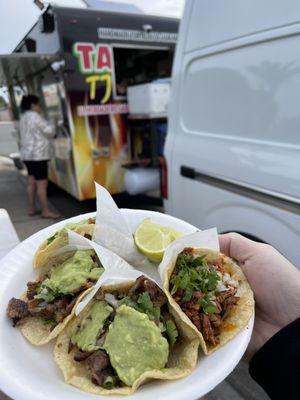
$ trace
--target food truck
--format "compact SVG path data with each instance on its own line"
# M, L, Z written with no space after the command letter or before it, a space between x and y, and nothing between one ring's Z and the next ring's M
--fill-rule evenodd
M42 14L37 22L16 48L12 54L0 56L0 75L9 92L14 120L19 119L18 104L19 100L15 94L17 88L25 93L34 93L40 96L42 108L46 118L55 122L57 135L54 141L55 155L49 164L49 179L79 200L95 198L94 181L98 182L109 190L111 194L124 192L124 166L142 164L147 166L147 156L133 148L138 140L133 138L130 130L137 129L143 142L143 130L147 139L150 124L146 123L147 116L139 116L137 124L130 122L128 116L127 87L170 76L178 28L178 20L174 19L137 14L118 13L98 10L55 7L49 6ZM152 151L148 164L152 166L154 157L159 155Z

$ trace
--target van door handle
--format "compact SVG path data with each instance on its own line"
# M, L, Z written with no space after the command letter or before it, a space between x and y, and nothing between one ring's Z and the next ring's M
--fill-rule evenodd
M196 173L194 168L189 167L185 166L181 166L180 170L181 176L186 177L191 179L195 179L196 177Z

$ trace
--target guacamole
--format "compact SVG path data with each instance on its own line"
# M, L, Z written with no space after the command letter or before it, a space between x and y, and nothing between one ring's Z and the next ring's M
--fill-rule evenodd
M59 294L73 294L84 284L89 280L92 281L96 281L100 277L104 270L90 257L96 253L92 250L78 250L69 258L60 264L53 266L48 277L43 281L39 289L38 298L42 298L46 301L50 301L53 296L52 300Z
M47 243L48 245L53 242L56 238L60 237L64 237L67 236L67 229L71 230L75 230L77 228L82 225L88 224L88 220L83 220L81 221L72 223L72 222L69 223L65 225L65 227L56 232L50 237L47 239Z
M110 361L118 376L126 385L130 386L146 371L161 369L165 367L167 363L169 354L169 347L168 342L162 335L160 330L154 322L150 321L147 315L125 305L123 305L117 309L115 318L109 328L103 347L109 355Z
M105 322L114 309L104 301L95 301L92 306L88 313L81 321L80 325L73 331L71 335L71 339L72 343L77 345L81 350L86 351L93 351L101 348L96 344L97 340Z

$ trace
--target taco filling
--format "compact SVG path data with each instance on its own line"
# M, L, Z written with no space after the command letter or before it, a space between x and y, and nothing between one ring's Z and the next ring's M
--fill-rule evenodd
M9 302L7 310L7 315L12 319L14 326L20 323L25 317L41 317L53 325L53 327L62 322L71 312L79 296L96 282L104 270L96 254L93 250L79 250L62 262L58 262L50 268L48 272L40 279L34 282L27 282L26 300L12 298Z
M83 311L68 333L69 341L68 353L72 355L74 361L84 367L92 383L107 389L127 386L131 387L141 375L148 371L161 370L167 366L170 350L177 340L178 336L177 328L168 311L166 296L160 288L152 281L141 275L127 292L116 290L112 292L105 292L103 288L98 291L87 310Z
M90 225L95 224L95 218L88 218L90 219L79 221L81 222L72 223L72 222L65 225L64 228L63 228L56 232L50 237L47 240L47 245L50 245L54 240L58 238L67 236L67 229L71 230L75 230L81 226L87 225L88 224ZM91 234L85 233L84 236L85 237L91 240L92 238Z
M170 278L170 291L171 295L176 302L202 335L206 344L210 347L214 347L218 345L220 341L219 336L222 330L231 328L225 321L230 311L238 302L240 298L236 295L239 287L239 282L232 277L229 270L227 270L222 255L210 262L206 262L206 255L200 255L193 254L194 249L186 248L178 255L175 267Z

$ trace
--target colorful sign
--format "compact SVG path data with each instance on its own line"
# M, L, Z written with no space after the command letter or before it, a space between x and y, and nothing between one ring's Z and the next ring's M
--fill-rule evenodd
M76 184L77 191L69 190L73 195L82 200L93 198L95 194L94 180L107 188L112 194L122 192L124 188L124 170L121 165L128 160L128 154L126 121L124 116L128 111L127 103L114 98L115 87L113 51L109 45L78 41L71 46L72 62L70 69L74 69L74 60L76 64L76 70L65 77L68 100L69 123L71 131L73 174ZM56 160L56 173L62 176L62 170L66 170L64 161ZM58 168L61 164L62 168Z
M95 104L91 105L79 105L77 108L77 112L79 116L99 115L114 114L127 114L129 110L128 108L128 104L126 103L118 103L114 104L107 104L99 105Z
M97 85L105 86L104 94L99 103L104 104L110 100L112 92L113 72L113 59L111 47L107 45L100 44L96 45L92 43L78 42L73 45L73 55L78 59L78 67L81 74L86 75L85 81L89 87L89 96L90 100L95 100L96 97Z

